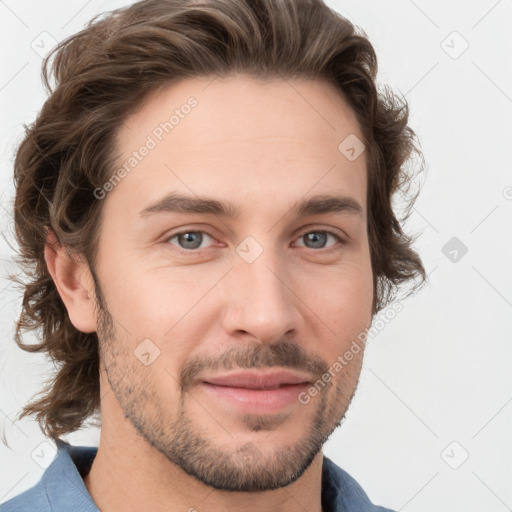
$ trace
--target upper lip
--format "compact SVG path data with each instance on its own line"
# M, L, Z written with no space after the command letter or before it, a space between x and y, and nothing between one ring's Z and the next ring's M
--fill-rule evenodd
M240 371L214 377L202 378L203 382L223 386L257 389L263 389L277 387L281 385L292 384L310 383L312 380L310 374L281 369L268 371Z

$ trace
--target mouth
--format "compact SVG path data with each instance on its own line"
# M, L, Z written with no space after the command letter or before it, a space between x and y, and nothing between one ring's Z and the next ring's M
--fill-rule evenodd
M232 386L228 385L214 384L209 382L205 382L205 384L208 384L217 386L235 388L242 389L246 389L258 391L262 391L273 390L278 389L283 387L294 386L298 384L285 383L282 383L278 385L272 386L264 386L260 387L248 386Z
M311 383L313 380L309 374L295 372L280 369L265 372L257 371L247 371L237 372L219 376L215 376L208 378L204 378L203 381L209 384L220 386L263 390L274 389L288 385L305 384Z
M220 401L229 408L235 408L241 412L256 414L275 414L283 410L299 404L298 395L306 389L312 382L312 378L307 374L293 372L286 370L275 370L270 372L246 371L202 379L200 384L203 391L216 401Z

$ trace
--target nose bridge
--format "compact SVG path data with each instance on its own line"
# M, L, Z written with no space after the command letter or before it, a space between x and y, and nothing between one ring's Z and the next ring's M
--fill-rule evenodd
M262 342L272 342L276 341L290 330L296 327L297 312L295 308L294 295L288 287L282 256L276 248L264 247L255 240L245 239L237 248L237 254L234 259L234 267L231 274L228 304L229 309L226 313L226 328L231 331L242 330L252 335Z

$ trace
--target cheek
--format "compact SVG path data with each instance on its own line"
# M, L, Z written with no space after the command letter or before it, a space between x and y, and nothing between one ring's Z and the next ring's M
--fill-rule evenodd
M373 295L373 277L370 262L346 262L338 267L334 266L327 269L315 272L304 273L304 277L297 281L301 288L303 297L320 311L334 319L338 318L341 320L352 319L351 323L364 322L370 318Z
M318 275L310 275L301 281L301 298L304 297L303 302L315 313L310 319L320 328L316 335L316 343L321 343L323 354L329 364L346 351L359 336L364 333L371 323L372 314L373 284L371 265L357 265L337 270L331 268L328 274Z
M190 279L190 272L186 275L178 269L168 269L164 271L149 264L142 259L134 260L126 259L118 260L115 266L110 265L110 272L104 267L102 283L110 312L133 336L153 337L158 338L163 336L192 309L194 305L207 291L209 283Z

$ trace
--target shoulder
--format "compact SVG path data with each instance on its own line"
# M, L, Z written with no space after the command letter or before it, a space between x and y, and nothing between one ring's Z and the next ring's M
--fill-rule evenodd
M81 477L89 470L97 450L95 447L86 447L72 446L62 441L57 441L57 456L45 471L37 484L6 502L0 505L0 512L50 512L58 512L70 510L81 511L98 511L87 491Z
M24 512L37 510L39 512L51 512L52 508L42 481L41 479L36 485L18 495L4 503L0 505L0 512Z
M395 512L390 509L378 506L373 504L366 493L358 482L348 473L324 455L322 475L323 480L322 489L322 503L325 510L329 510L333 512L348 510L358 510L358 512Z

